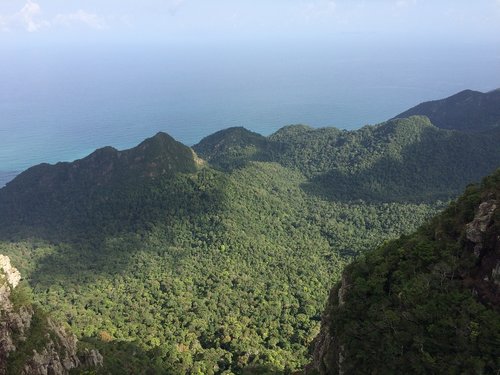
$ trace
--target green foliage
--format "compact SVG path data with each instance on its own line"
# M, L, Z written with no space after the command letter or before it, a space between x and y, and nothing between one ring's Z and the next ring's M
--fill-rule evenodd
M473 250L464 238L465 225L474 218L474 210L483 200L500 199L500 171L485 179L481 186L470 186L462 197L439 216L413 234L388 243L362 257L347 267L343 277L343 288L347 290L342 305L338 301L338 285L331 296L326 312L330 318L330 329L335 338L335 347L331 351L342 352L342 368L345 373L364 373L393 374L400 373L404 367L409 373L420 374L432 373L447 374L467 373L474 374L496 374L500 366L500 314L496 311L499 307L488 303L488 295L475 296L471 291L484 280L478 278L478 270L485 265L484 260L471 256ZM495 241L500 230L498 213L488 235Z
M175 374L241 373L247 367L254 372L264 368L272 371L301 368L308 360L307 348L317 333L327 291L349 258L363 252L373 244L411 230L437 210L438 206L392 203L370 204L326 201L307 194L301 187L305 180L303 176L276 163L251 162L244 167L225 174L204 167L195 174L178 174L173 178L159 178L147 185L123 187L97 204L93 201L85 203L88 216L70 216L79 223L55 234L51 231L41 233L53 242L28 239L12 243L0 242L0 251L22 262L35 292L35 299L60 320L66 321L79 338L98 338L105 330L114 340L100 345L105 359L104 373L114 368L130 373L155 373L160 368ZM133 360L128 360L131 352L136 353Z
M19 308L23 307L30 306L33 300L33 296L31 288L23 282L15 288L11 290L10 299L13 305L14 309L18 310Z
M302 126L287 127L268 138L237 128L216 134L195 147L216 169L199 161L188 148L160 135L120 155L116 150L105 148L76 163L35 167L0 191L0 252L11 256L13 263L18 264L34 288L34 299L67 324L78 337L101 349L106 361L102 373L230 374L234 373L289 372L308 363L308 347L318 332L328 288L347 263L377 244L411 231L443 206L436 198L448 199L466 181L474 179L500 160L497 139L440 131L420 117L350 132L333 129L312 129ZM423 243L418 246L419 255L406 265L409 269L434 261L434 248ZM408 296L422 299L427 285L425 277L404 289ZM481 338L482 322L470 321L475 337ZM385 288L378 278L369 285L377 290Z
M299 170L307 179L302 187L311 194L330 199L346 201L362 200L372 202L432 202L438 200L447 200L459 194L468 183L475 181L492 172L500 163L500 132L485 134L471 134L448 131L435 128L426 117L415 116L409 118L393 120L376 126L367 126L355 131L344 131L333 128L314 129L301 125L284 127L274 134L266 138L239 128L222 131L201 141L194 149L214 165L225 170L239 168L252 160L275 161L288 168ZM253 150L249 155L248 150Z
M188 174L196 172L198 165L194 154L191 149L183 145L164 133L160 133L129 150L118 151L110 147L100 149L83 159L70 163L59 163L55 165L42 164L31 168L21 174L0 191L0 233L5 237L17 238L30 237L38 238L67 239L69 235L79 236L87 229L95 235L98 227L105 234L109 231L129 231L150 223L162 207L155 209L155 205L164 198L168 200L169 191L163 189L164 185L170 185L171 194L176 194L179 189L189 188L189 181L173 178L178 174ZM189 192L179 192L187 197ZM118 223L126 226L119 227Z
M215 133L203 139L202 141L193 148L206 160L220 168L227 170L245 166L250 161L269 161L273 152L273 148L266 137L248 130L242 127L233 127Z
M20 339L21 333L19 332L14 332L14 340L16 344L16 350L9 353L9 357L7 359L7 375L15 375L20 374L22 369L26 362L33 354L33 350L38 350L38 351L44 347L47 341L47 336L50 330L48 325L46 313L39 308L30 306L29 309L33 309L33 314L28 332L27 332L22 340Z

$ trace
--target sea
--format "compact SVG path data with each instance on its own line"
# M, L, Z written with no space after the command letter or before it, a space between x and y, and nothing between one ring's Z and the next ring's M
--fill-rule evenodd
M209 134L228 127L241 126L267 136L288 124L305 124L315 127L333 126L344 129L356 129L368 124L380 123L421 102L443 98L465 89L489 91L500 87L500 46L496 44L466 43L413 43L406 41L381 45L376 43L347 43L329 41L296 43L292 41L285 43L207 43L199 42L181 43L53 45L40 43L18 46L14 43L0 47L0 188L24 170L39 163L53 163L81 158L98 148L109 145L119 149L129 148L162 130L185 144L193 145Z

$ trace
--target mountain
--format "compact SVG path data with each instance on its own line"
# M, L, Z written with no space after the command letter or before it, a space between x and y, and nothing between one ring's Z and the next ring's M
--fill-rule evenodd
M350 264L344 271L340 282L331 290L326 309L323 315L321 331L315 341L314 361L305 372L309 374L347 374L368 373L377 374L408 373L454 373L495 374L500 367L500 266L500 169L477 185L470 185L464 194L441 214L412 234L387 243Z
M445 99L426 102L420 104L396 116L396 118L404 118L415 115L423 115L428 117L434 125L440 128L468 132L481 132L500 128L500 89L485 93L469 90L462 91Z
M242 166L249 161L268 161L272 159L271 155L273 150L273 146L266 137L254 132L252 132L242 127L231 127L233 128L224 129L206 137L192 148L207 161L217 167L228 170L237 166Z
M54 317L67 324L82 344L97 347L104 357L103 367L96 373L110 374L163 373L175 374L274 373L301 368L308 362L307 346L317 332L328 289L348 260L373 244L412 230L441 207L441 203L347 202L324 199L304 189L309 179L298 170L273 161L247 159L236 168L214 168L215 160L195 163L197 168L177 169L173 172L150 177L139 168L121 168L128 173L116 173L102 180L109 158L105 152L94 156L91 162L62 164L65 171L86 171L57 174L62 165L33 168L45 172L35 177L30 170L0 191L0 252L8 255L26 277L33 289L34 298ZM247 138L257 143L264 137L250 134ZM188 149L185 159L192 165L193 153ZM78 181L88 181L99 182L80 187ZM245 135L246 131L237 128L232 134ZM136 158L128 158L128 163L134 163Z
M151 227L161 222L177 220L176 211L190 212L195 218L197 209L183 210L182 202L191 201L207 207L224 199L221 190L213 190L210 203L201 193L197 170L218 174L215 180L222 184L226 174L254 163L276 163L305 177L300 187L310 195L335 201L350 202L358 200L376 203L392 202L413 203L444 201L456 196L470 181L476 181L500 165L500 131L485 134L456 132L435 128L426 117L415 116L405 119L398 119L350 132L333 128L314 129L301 125L285 127L268 137L240 128L231 128L216 133L204 139L192 149L183 145L164 133L160 133L129 150L118 151L110 147L100 149L85 158L71 163L43 164L33 167L22 173L0 191L0 232L11 238L20 237L20 233L38 235L48 239L61 239L80 235L86 231L94 234L97 227L100 233L127 233Z
M30 297L25 286L18 286L21 276L18 270L12 266L9 257L0 254L0 374L36 375L40 374L67 375L73 369L85 370L92 370L102 365L102 357L97 350L77 349L78 342L75 336L56 323L37 306L33 305Z
M348 201L359 199L378 202L399 201L414 202L446 200L457 195L471 181L477 181L500 165L500 130L486 134L468 134L436 128L426 117L415 116L405 119L396 119L374 126L367 126L355 131L348 131L331 128L314 129L303 125L286 126L267 138L241 128L224 130L204 139L193 147L195 151L214 166L225 171L241 167L251 161L277 162L285 167L300 171L309 181L303 186L311 193L330 199Z
M70 163L65 162L54 165L42 164L30 168L16 177L13 181L7 184L6 191L14 191L19 190L33 192L55 191L59 189L76 190L84 190L93 189L103 186L114 186L133 182L138 179L155 178L166 175L172 175L179 172L189 173L196 170L198 160L190 148L181 144L165 133L160 132L153 137L147 139L134 148L123 151L119 151L111 147L105 147L97 150L85 158Z
M128 231L134 223L136 213L131 212L131 205L141 206L146 215L136 224L141 225L150 217L154 215L153 202L146 203L145 190L149 191L154 184L174 184L178 175L194 174L203 163L190 148L181 144L168 135L160 132L131 149L122 152L110 147L99 149L83 159L72 162L58 163L54 165L42 164L32 167L19 175L0 191L0 232L5 232L11 227L16 226L15 232L19 233L21 225L28 231L61 233L60 227L64 226L67 232L73 228L100 227L104 232L111 222L120 222L120 227ZM121 229L114 227L113 231Z
M310 360L307 347L318 333L328 291L341 275L346 265L384 242L412 232L444 207L442 200L454 199L462 188L500 166L499 132L467 133L436 128L426 117L414 116L352 131L331 128L315 129L302 125L288 126L267 137L239 128L230 128L211 135L191 149L161 133L130 150L102 149L76 162L34 166L0 190L0 253L8 255L33 289L33 300L77 337L82 347L98 349L104 359L96 374L166 373L171 374L280 374L303 368Z

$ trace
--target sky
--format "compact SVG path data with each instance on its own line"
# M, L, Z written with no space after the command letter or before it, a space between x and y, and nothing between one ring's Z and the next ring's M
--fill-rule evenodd
M426 39L449 39L471 41L500 41L500 0L294 0L91 0L0 0L0 43L31 41L78 41L145 42L187 40L199 41L214 40L278 40L298 38L354 38L373 37L395 39L415 38Z

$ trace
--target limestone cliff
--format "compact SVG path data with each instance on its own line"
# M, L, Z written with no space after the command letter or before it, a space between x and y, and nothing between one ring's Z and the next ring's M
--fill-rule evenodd
M77 341L76 337L57 324L39 309L31 304L29 298L18 286L21 276L17 269L12 266L8 257L0 255L0 375L12 374L31 375L60 375L69 374L70 369L94 367L102 364L102 357L96 350L89 350L82 353L77 353Z

